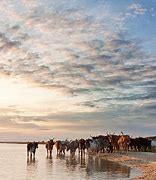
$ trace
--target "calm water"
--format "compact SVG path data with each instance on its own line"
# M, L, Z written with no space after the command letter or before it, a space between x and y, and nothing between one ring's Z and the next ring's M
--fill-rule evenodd
M47 159L46 156L45 145L39 145L39 149L37 149L36 157L35 161L27 161L26 152L26 145L4 144L0 144L0 177L3 177L4 180L53 180L51 179L60 180L100 180L104 179L109 180L120 180L131 179L137 175L138 175L138 172L127 167L119 165L119 164L93 157L88 157L82 158L78 157L78 155L74 158L70 158L69 154L66 155L66 157L57 157L54 151L52 159Z

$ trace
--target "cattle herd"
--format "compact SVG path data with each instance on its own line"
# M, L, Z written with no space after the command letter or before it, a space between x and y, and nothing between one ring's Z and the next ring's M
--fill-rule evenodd
M132 138L128 135L124 135L122 131L120 135L113 134L101 135L100 135L88 138L89 139L84 139L68 140L62 141L60 140L54 141L54 139L51 139L47 142L46 143L45 147L47 151L47 157L51 157L54 145L57 151L57 155L65 155L65 151L70 151L70 156L74 156L77 149L78 149L79 154L83 155L85 152L90 153L100 153L98 152L106 153L104 152L111 153L115 152L140 151L144 151L151 150L151 140L147 138L140 137L134 138ZM38 143L36 142L32 142L27 144L27 156L28 156L32 157L32 153L35 158L36 147L37 149L38 147Z

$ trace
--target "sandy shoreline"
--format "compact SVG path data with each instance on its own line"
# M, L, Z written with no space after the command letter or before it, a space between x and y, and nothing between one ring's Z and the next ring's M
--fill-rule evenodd
M133 180L138 180L142 179L149 180L156 180L156 153L142 152L129 152L127 153L122 154L116 153L108 154L104 153L99 155L100 157L101 158L112 161L117 162L123 164L132 168L134 168L141 171L142 173L142 175L136 178L133 178Z

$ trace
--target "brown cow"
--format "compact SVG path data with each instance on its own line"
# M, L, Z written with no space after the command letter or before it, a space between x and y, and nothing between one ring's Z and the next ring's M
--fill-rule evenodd
M67 144L69 144L68 140L62 141L59 140L55 142L55 146L57 150L57 155L61 155L63 151L64 156L65 155L65 151Z
M47 152L47 159L49 154L50 159L52 155L53 145L55 144L53 140L54 139L50 139L46 144L46 147L45 145Z
M128 135L124 135L121 131L122 134L118 140L119 149L121 150L128 151L129 143L130 145L130 136Z
M106 135L108 136L109 141L113 147L113 150L115 150L119 151L119 146L118 141L120 137L120 135L110 134Z

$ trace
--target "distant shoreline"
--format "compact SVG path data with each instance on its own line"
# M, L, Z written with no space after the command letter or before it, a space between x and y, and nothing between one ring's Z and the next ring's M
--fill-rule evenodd
M0 141L0 144L27 144L29 142L31 141L22 142L10 141L9 142L5 141L6 142ZM37 142L40 144L45 144L47 142Z

